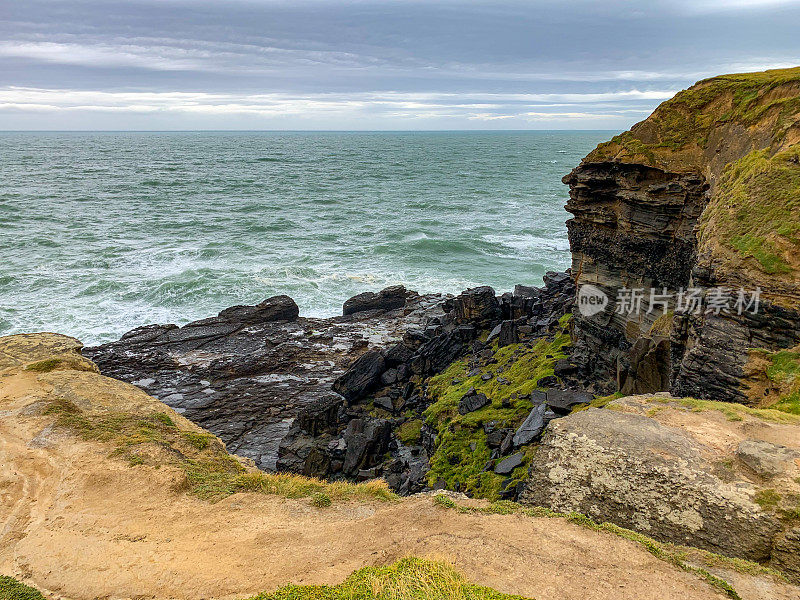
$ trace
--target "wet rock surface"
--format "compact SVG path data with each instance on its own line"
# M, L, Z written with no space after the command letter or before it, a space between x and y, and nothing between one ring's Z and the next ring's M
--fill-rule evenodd
M103 374L133 383L223 439L231 452L253 459L261 468L275 469L280 445L297 419L315 433L327 430L335 431L339 425L338 405L344 400L331 387L355 362L360 368L339 384L346 397L358 396L374 385L384 370L380 351L398 343L408 329L422 328L431 319L442 315L442 296L408 293L403 307L389 310L373 310L327 319L300 318L295 302L285 296L272 297L258 305L227 308L217 316L178 327L174 325L150 325L128 332L119 341L83 350L84 355L97 363Z
M400 493L414 493L426 488L429 459L436 446L436 432L426 425L418 425L419 439L401 441L398 431L407 421L418 421L430 402L425 392L425 379L442 371L461 356L492 352L477 337L499 326L513 324L514 339L532 339L547 334L570 307L575 289L569 274L550 273L543 288L519 288L521 292L498 297L490 287L476 288L453 298L436 295L420 296L401 287L356 296L345 303L344 316L327 319L300 318L295 303L288 297L271 298L256 306L232 307L213 317L178 327L171 325L153 325L134 329L117 342L83 350L105 374L133 383L222 438L231 452L253 459L262 469L290 471L325 478L365 479L382 476ZM475 411L491 402L483 393L464 397L463 411ZM511 430L496 444L506 455L513 447Z

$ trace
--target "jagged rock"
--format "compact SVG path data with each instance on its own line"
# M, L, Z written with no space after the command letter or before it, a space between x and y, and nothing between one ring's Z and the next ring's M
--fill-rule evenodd
M546 404L556 412L565 414L570 412L576 406L590 403L592 399L592 395L586 392L581 391L567 390L551 389L546 391Z
M599 521L608 521L646 533L656 539L694 546L756 561L768 560L771 552L772 539L779 529L779 521L752 501L753 488L725 483L715 475L707 457L710 450L679 429L665 426L652 418L613 410L591 408L551 422L532 461L530 477L519 501L525 504L547 506L556 511L584 513Z
M515 469L523 464L524 454L520 452L507 457L501 461L495 466L494 471L495 473L503 475L508 475Z
M464 415L482 408L491 402L485 394L481 393L476 393L474 389L471 389L468 393L463 396L459 402L458 407L459 414Z
M498 339L498 346L501 347L517 343L519 339L517 331L517 325L515 321L511 320L501 321Z
M452 312L456 323L475 323L481 325L486 325L499 319L501 315L500 305L492 288L488 286L483 286L467 290L445 304L445 310Z
M380 381L381 376L385 369L385 361L380 351L369 351L356 360L348 370L333 383L333 390L343 396L346 400L351 401L357 400L376 387Z
M342 470L345 474L353 476L360 470L373 467L373 463L387 451L390 439L391 429L389 422L381 419L376 419L367 421L363 419L355 419L350 421L344 434L346 448Z
M530 443L541 434L545 426L544 416L548 406L544 404L539 404L533 408L525 420L516 431L513 437L513 445L517 447Z
M343 316L371 310L391 310L404 307L409 293L404 286L399 285L386 288L377 293L369 292L365 292L357 295L347 300L343 306Z
M796 584L800 584L800 527L794 527L781 535L777 540L773 549L772 554L771 566L779 570L786 575L789 580Z

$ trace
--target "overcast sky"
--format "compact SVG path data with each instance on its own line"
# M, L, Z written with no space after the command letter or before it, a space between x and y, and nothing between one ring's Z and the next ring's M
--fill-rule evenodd
M647 116L658 103L697 80L712 74L800 65L800 0L543 1L355 0L205 0L63 1L0 0L0 129L624 129Z

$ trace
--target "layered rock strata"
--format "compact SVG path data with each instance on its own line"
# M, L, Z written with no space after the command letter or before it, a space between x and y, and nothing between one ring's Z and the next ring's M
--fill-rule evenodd
M592 315L576 311L574 359L602 388L630 393L670 390L677 394L732 401L759 402L750 389L749 348L772 351L794 347L800 339L800 68L716 77L699 83L662 104L648 119L593 151L563 180L571 187L567 209L575 216L567 223L573 259L572 270L579 288L593 284L610 299L604 310ZM638 290L641 298L632 299L630 290ZM688 300L692 294L700 298L697 305ZM758 309L750 303L759 294ZM737 306L741 289L745 302Z

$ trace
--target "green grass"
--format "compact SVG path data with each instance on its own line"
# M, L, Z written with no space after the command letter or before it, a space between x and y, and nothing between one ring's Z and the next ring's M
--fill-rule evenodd
M398 439L405 445L410 445L419 444L421 437L421 430L423 423L420 419L410 419L398 427L396 434Z
M433 497L433 502L442 508L455 510L462 513L483 514L499 514L503 515L518 514L534 518L559 518L590 530L609 533L636 543L641 546L654 556L687 572L694 573L733 600L741 600L740 596L728 582L712 574L704 568L696 566L691 562L699 562L708 567L720 567L733 570L743 574L759 576L769 576L785 582L785 576L776 570L742 559L732 558L699 549L682 547L660 542L639 533L611 523L598 523L587 516L579 513L560 513L544 507L525 507L517 503L506 501L493 502L486 506L467 506L459 504L442 493Z
M204 500L217 501L237 492L256 492L288 498L310 498L313 504L319 506L324 495L330 501L359 500L391 501L397 498L382 479L357 484L346 482L330 482L288 473L271 474L247 469L234 457L228 454L221 442L211 434L180 429L167 413L155 413L141 415L119 412L87 414L70 402L59 400L50 404L43 412L56 417L55 425L69 429L85 440L108 443L114 446L112 455L123 459L133 466L145 465L157 468L169 464L181 468L186 476L188 492Z
M783 350L767 354L770 364L767 368L766 374L769 379L780 386L782 392L778 402L769 408L800 416L800 352Z
M589 160L598 161L610 159L621 149L632 156L654 166L659 166L659 159L663 151L675 152L693 144L703 149L707 144L711 131L717 126L730 123L737 123L746 127L769 121L772 128L772 138L777 141L781 140L793 123L793 117L800 109L800 97L791 93L776 97L769 96L779 86L800 83L800 67L760 72L724 75L703 80L662 103L648 119L650 125L648 129L650 141L644 142L631 132L626 132L601 145L589 155Z
M530 412L532 405L529 397L541 378L552 375L555 362L566 356L564 350L571 343L567 330L569 314L562 319L562 328L552 340L540 339L529 345L515 344L501 347L494 346L494 357L498 363L483 367L478 375L468 376L469 369L466 359L455 361L444 372L429 379L429 392L435 402L424 412L425 421L438 431L437 447L432 457L428 480L431 485L442 479L448 487L481 498L498 499L505 477L495 474L492 469L484 470L491 459L491 450L487 444L483 424L494 421L497 428L517 428ZM492 402L485 407L465 415L458 414L458 401L472 388L486 395ZM530 457L529 450L525 462L511 474L511 485L525 478ZM480 374L491 371L496 377L484 382ZM496 381L499 376L510 382L505 384Z
M412 557L402 559L388 566L363 568L350 575L343 583L333 586L302 586L290 585L271 593L264 593L250 600L523 600L523 597L504 594L491 589L470 583L451 566L441 563Z
M23 584L12 577L4 576L0 576L0 600L46 600L40 592L33 588Z
M771 156L768 149L755 151L726 167L718 183L717 192L700 219L700 241L711 238L731 248L742 257L752 259L753 265L766 274L785 274L794 271L788 256L800 254L800 154L800 148L796 148Z

